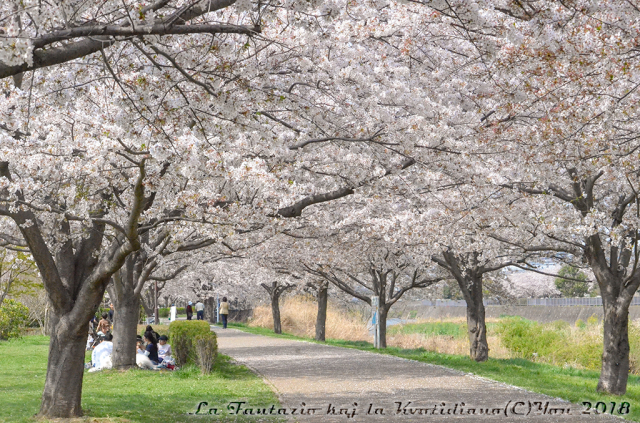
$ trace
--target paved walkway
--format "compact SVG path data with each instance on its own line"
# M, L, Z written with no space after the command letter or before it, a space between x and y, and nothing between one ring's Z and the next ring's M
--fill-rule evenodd
M260 412L286 414L290 421L301 422L325 421L338 422L450 421L497 422L622 422L619 418L606 415L583 415L584 407L441 367L390 356L305 342L255 335L232 329L223 330L216 327L220 352L251 368L263 377L277 392L283 409L267 409ZM241 410L252 408L250 404L241 404Z

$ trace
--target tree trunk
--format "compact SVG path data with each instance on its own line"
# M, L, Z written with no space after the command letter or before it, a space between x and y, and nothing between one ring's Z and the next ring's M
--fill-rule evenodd
M326 284L322 283L318 288L318 307L317 318L315 328L315 340L320 341L325 341L326 318L327 311L328 289Z
M388 311L387 307L382 304L379 308L379 319L380 341L380 348L387 348L386 337L387 319Z
M152 300L149 296L148 292L144 293L146 294L141 295L141 299L140 300L142 305L144 309L145 314L147 317L155 315L154 314L154 306Z
M603 320L604 326L604 341L602 359L601 375L597 387L597 391L617 395L625 395L629 369L629 352L630 350L628 332L628 312L629 306L626 302L622 303L613 298L607 298L603 294L603 300L604 316Z
M278 334L282 334L281 323L279 305L279 295L274 294L271 299L271 303L272 313L274 325L274 333Z
M140 315L140 298L134 294L121 299L116 303L116 311L114 314L113 337L113 351L112 356L113 368L118 369L128 369L136 366L136 356L137 326Z
M486 335L485 308L483 303L482 278L478 278L473 278L468 292L471 301L467 300L467 317L468 333L470 344L470 357L479 363L487 360L489 351Z
M84 358L89 326L87 322L80 331L74 333L63 328L58 324L59 318L50 310L50 322L51 332L46 377L39 416L50 418L70 418L82 416L81 402L82 384L84 369Z

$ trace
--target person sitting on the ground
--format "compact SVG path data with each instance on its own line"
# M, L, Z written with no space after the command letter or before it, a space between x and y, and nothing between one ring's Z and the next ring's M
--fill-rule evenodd
M110 333L111 325L108 319L108 314L106 313L102 313L102 318L99 322L96 331L98 332L102 332L105 336L109 331Z
M146 356L145 351L144 341L141 339L139 340L137 340L136 353L137 354L141 354Z
M146 330L145 328L145 333L148 332L152 332L156 340L158 340L160 336L152 327L151 325L147 325Z
M151 360L154 365L157 365L159 360L158 351L157 340L154 335L152 331L146 331L144 337L144 339L147 344L145 354Z
M113 350L113 337L111 334L107 334L104 340L100 344L95 347L92 353L92 367L97 368L102 368L106 367L107 358L110 362L110 358Z
M89 332L88 337L87 343L86 346L86 350L90 350L93 344L94 340L94 339L91 332Z
M170 357L172 355L172 351L171 346L167 343L168 339L167 335L163 335L159 337L158 346L158 351L159 361L162 362L166 357Z

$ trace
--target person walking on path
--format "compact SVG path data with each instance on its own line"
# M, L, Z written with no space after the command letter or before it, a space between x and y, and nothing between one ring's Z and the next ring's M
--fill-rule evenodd
M192 320L193 312L192 302L190 301L189 301L187 306L186 309L187 320Z
M170 310L170 321L173 322L176 320L177 316L177 309L174 303L171 307Z
M197 320L204 320L204 305L199 299L195 306L195 308L197 315Z
M223 297L221 302L220 305L220 309L219 314L220 314L223 325L223 329L227 328L228 317L229 311L229 304L227 301L227 297Z

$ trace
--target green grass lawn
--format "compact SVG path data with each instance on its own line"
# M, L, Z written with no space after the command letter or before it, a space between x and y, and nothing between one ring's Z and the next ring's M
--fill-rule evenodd
M371 343L362 341L327 340L326 344L343 347L359 349L376 353L386 354L443 366L470 373L546 395L567 400L581 405L583 401L590 401L594 407L597 402L603 402L609 406L612 401L618 404L625 402L630 403L630 414L623 416L630 420L640 422L640 377L631 375L628 382L627 393L621 397L597 394L596 388L600 372L580 370L568 367L564 368L547 364L536 363L523 359L491 359L483 363L478 363L465 356L443 354L426 351L422 349L401 349L392 347L382 350L376 350ZM229 327L237 328L251 333L295 339L307 339L288 334L276 335L270 329L251 327L242 324L230 323Z
M245 367L233 364L227 356L219 355L211 375L202 375L197 367L187 367L176 372L141 370L137 369L121 372L112 370L93 373L85 373L83 385L83 407L86 416L110 422L173 422L210 421L208 417L186 415L195 411L202 400L208 402L208 408L217 407L221 420L230 421L226 406L232 401L245 401L251 406L264 406L279 405L277 397L264 382ZM45 378L48 344L48 336L29 336L16 340L0 342L0 422L34 422L33 415L38 412Z
M467 324L463 322L426 322L424 323L409 323L401 325L394 325L387 328L387 332L389 335L400 334L410 334L417 333L426 335L447 336L452 336L458 338L465 338L468 336L467 329ZM493 330L497 325L495 323L490 322L486 324L488 330Z

